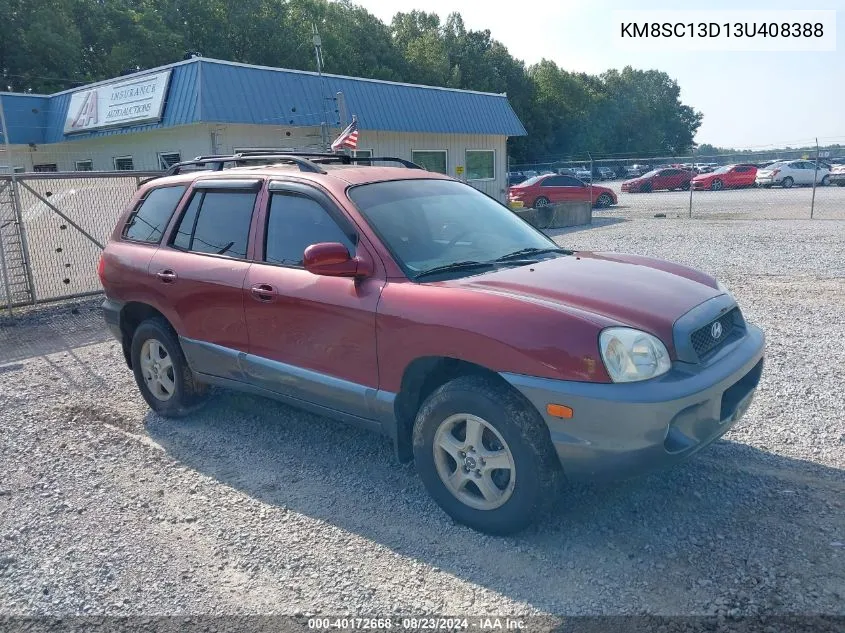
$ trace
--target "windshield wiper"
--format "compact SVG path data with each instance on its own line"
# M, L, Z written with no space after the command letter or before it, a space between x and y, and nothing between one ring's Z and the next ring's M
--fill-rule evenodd
M572 255L574 252L567 249L550 247L551 248L545 248L529 247L502 256L491 261L494 262L502 262L514 259L524 259L526 256L550 253L558 253L568 255Z
M414 279L418 279L422 277L444 272L454 272L466 270L472 270L478 268L495 268L495 263L483 261L467 260L469 261L461 261L434 267L423 271L415 275Z

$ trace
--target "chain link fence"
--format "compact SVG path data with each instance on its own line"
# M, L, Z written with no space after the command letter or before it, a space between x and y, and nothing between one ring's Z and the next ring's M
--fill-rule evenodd
M96 294L102 291L96 271L100 254L121 213L141 182L159 172L107 172L101 173L31 173L0 177L0 306L11 307Z
M845 219L845 186L837 186L836 167L845 163L845 148L840 154L809 152L805 150L698 156L596 159L588 155L557 161L509 165L509 185L528 184L512 188L510 198L521 197L516 204L541 205L561 199L593 200L596 213L629 217L685 217L719 219ZM553 176L554 180L543 179L541 183L549 189L546 193L532 183L531 178L542 175ZM529 195L520 194L520 188L532 189Z

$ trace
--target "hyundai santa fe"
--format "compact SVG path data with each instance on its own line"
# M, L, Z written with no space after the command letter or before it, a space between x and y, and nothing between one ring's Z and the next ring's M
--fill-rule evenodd
M210 384L269 397L388 436L400 461L413 461L426 488L442 509L457 521L489 533L504 534L520 531L561 499L559 492L565 481L625 476L676 463L723 436L747 411L763 370L764 334L746 320L732 295L709 274L678 264L637 255L574 251L563 248L497 201L466 184L398 159L369 159L365 166L344 155L280 155L207 157L176 165L169 174L142 184L120 218L102 256L98 271L105 291L104 313L148 406L164 418L187 415L200 405Z

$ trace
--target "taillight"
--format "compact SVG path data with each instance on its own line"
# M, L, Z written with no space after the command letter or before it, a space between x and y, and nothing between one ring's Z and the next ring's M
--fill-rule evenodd
M105 255L101 254L98 264L97 269L97 273L101 283L101 285L105 286L105 263L104 256Z
M780 169L776 169L772 171L772 177L778 176L777 175L779 172L780 174Z

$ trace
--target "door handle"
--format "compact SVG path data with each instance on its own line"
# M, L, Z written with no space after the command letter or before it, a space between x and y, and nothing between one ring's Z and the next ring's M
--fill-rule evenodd
M176 273L168 269L155 273L157 278L164 283L173 283L177 277Z
M274 287L268 284L257 284L252 286L250 290L253 298L261 302L269 303L275 300L277 293Z

